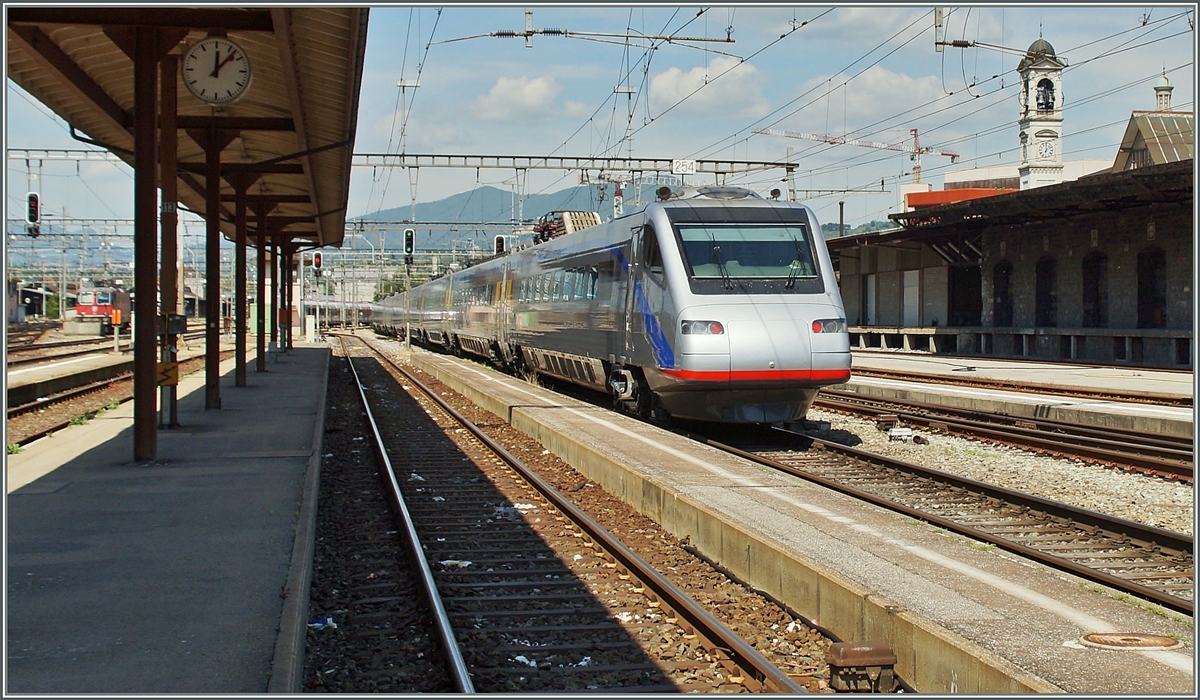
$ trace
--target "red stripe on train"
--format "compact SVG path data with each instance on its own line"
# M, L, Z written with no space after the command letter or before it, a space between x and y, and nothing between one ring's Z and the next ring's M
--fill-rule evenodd
M850 378L851 373L849 369L811 370L750 370L728 371L701 371L677 369L662 369L662 373L679 379L703 381L752 381L805 380L809 381L846 380Z

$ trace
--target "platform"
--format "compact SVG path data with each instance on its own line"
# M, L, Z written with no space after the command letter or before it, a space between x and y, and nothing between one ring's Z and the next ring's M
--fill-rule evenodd
M898 655L897 671L919 692L992 694L1020 692L1117 693L1193 693L1192 620L1123 597L1102 587L813 484L805 483L613 412L556 395L470 362L413 348L410 361L535 439L601 486L738 576L848 641L886 641ZM1173 636L1186 642L1183 651L1106 651L1081 645L1080 636L1095 632L1139 632Z
M1015 416L1050 419L1153 433L1191 437L1193 429L1193 408L1168 404L1164 402L1194 397L1194 376L1191 372L1095 366L896 353L855 351L853 355L851 379L847 383L829 388L851 391L879 398L896 398L953 407L1006 413ZM1058 389L1141 393L1150 400L1147 404L1087 398L1054 393ZM958 379L999 380L1028 385L1028 390L988 389L939 383ZM926 375L931 381L890 379L855 375L855 370L870 369Z
M234 387L232 358L221 364L222 410L204 411L204 374L198 372L180 381L179 429L159 430L156 461L133 463L132 401L87 422L29 444L21 453L9 456L7 468L7 694L262 693L299 673L308 585L288 587L294 561L303 562L312 535L301 536L301 552L295 557L297 527L311 529L329 352L326 345L300 345L258 374L250 358L246 387Z

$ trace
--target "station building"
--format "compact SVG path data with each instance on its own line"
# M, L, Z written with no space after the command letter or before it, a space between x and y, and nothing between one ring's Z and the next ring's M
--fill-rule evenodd
M1060 71L1066 60L1056 59L1049 44L1040 38L1022 61L1021 164L1013 174L992 172L956 180L965 184L957 194L951 190L910 195L911 209L889 217L900 225L897 229L832 239L827 242L838 270L853 346L983 356L1052 359L1171 368L1192 368L1194 223L1193 114L1170 110L1170 85L1164 76L1156 87L1156 110L1132 114L1118 153L1108 168L1098 171L1088 164L1065 167L1061 159ZM992 186L991 193L978 191L980 181Z

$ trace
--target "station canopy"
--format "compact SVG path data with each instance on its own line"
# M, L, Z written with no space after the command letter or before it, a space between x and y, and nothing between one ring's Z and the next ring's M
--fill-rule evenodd
M81 141L109 150L134 166L134 34L137 27L155 28L162 54L179 54L208 35L225 36L244 49L252 70L251 84L243 98L229 105L213 107L195 98L178 78L174 81L177 105L178 200L182 209L205 214L205 138L211 133L222 146L221 231L232 240L234 236L234 181L247 182L251 242L256 242L256 216L263 207L268 210L266 231L278 230L301 245L342 245L367 31L368 9L348 7L310 7L237 9L169 7L6 7L8 77L66 121Z

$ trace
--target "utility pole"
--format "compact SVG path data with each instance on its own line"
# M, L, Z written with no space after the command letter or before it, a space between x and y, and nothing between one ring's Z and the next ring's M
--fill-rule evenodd
M796 197L795 178L795 167L789 167L786 171L788 180L789 194L789 201L793 202L797 201ZM787 146L786 161L789 164L793 162L793 154L794 148L791 146Z
M67 289L66 285L67 273L66 275L67 263L67 241L64 231L63 242L63 249L59 297L59 320L65 323L66 317L65 313L66 305L66 293Z

